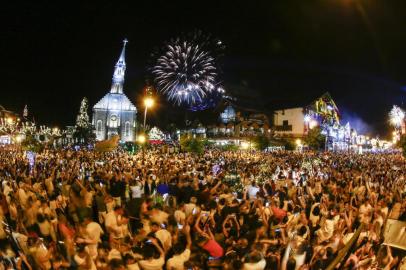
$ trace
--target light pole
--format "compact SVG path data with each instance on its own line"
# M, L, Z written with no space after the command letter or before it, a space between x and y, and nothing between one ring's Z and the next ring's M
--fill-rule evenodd
M146 125L146 120L148 108L152 107L154 104L154 100L153 98L149 96L150 97L146 97L144 100L145 111L144 112L144 120L143 125L145 131Z

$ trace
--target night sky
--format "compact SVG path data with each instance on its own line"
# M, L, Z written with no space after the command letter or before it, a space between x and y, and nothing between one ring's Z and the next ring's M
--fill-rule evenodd
M139 103L145 83L150 55L154 48L162 46L165 41L184 33L199 29L220 39L226 46L225 55L222 61L222 71L221 79L227 91L238 98L245 106L267 111L284 106L296 105L329 91L338 105L344 118L349 119L362 131L372 134L388 134L387 113L394 104L406 106L406 1L371 0L300 0L237 1L165 1L60 1L9 1L2 3L0 52L2 85L0 104L11 110L21 113L25 104L38 123L61 126L74 124L82 96L88 97L91 106L109 91L113 69L121 49L123 39L128 38L126 57L127 67L124 92L142 110ZM179 119L183 112L165 103L162 96L159 105L150 115L150 122L163 125Z

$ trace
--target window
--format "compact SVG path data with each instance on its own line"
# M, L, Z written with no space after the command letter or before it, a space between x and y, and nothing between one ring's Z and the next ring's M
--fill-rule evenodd
M125 122L125 132L124 133L126 137L129 137L130 135L130 122L126 121L128 122Z
M102 132L102 120L97 120L96 126L96 130L98 134L101 134Z
M288 125L288 120L283 120L283 126L288 126L289 124Z
M113 128L119 127L118 126L118 119L116 115L112 115L110 118L110 124L109 126Z

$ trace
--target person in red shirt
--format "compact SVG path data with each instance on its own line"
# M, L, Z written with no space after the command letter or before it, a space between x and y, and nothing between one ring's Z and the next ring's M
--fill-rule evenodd
M215 241L214 236L211 232L209 228L207 233L203 233L201 236L197 241L197 245L209 253L210 257L213 257L210 259L217 259L221 258L224 254L224 251L222 247Z
M276 202L272 200L271 202L271 206L270 208L272 212L272 214L278 221L282 221L287 214L286 211L278 207L277 206L277 202Z

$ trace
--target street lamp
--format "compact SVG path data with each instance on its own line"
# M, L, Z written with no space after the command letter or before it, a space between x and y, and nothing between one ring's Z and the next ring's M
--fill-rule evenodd
M146 124L147 110L154 105L154 99L151 97L146 97L144 100L145 111L144 114L144 124L143 122L144 129L145 131Z
M137 138L138 144L139 142L142 146L146 141L146 139L145 135L139 135Z

